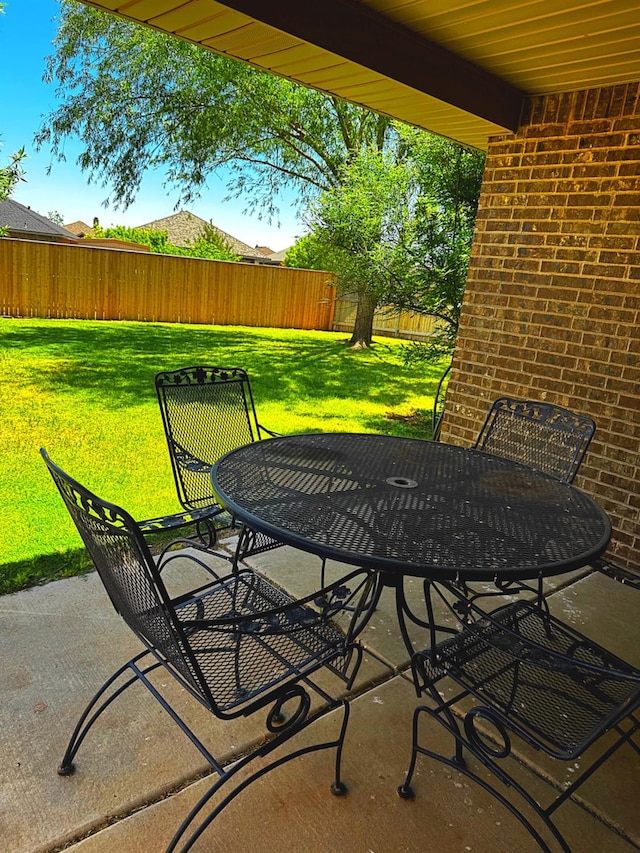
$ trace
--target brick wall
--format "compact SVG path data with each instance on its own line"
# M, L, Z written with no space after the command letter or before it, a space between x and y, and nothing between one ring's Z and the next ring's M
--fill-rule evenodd
M490 141L458 344L448 395L442 440L468 445L473 442L492 399L502 395L547 400L593 416L598 430L576 483L597 499L610 514L615 530L611 551L622 564L640 569L640 83L532 99L519 132Z

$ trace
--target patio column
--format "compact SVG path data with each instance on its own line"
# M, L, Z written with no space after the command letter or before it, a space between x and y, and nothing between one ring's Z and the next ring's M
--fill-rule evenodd
M611 554L622 564L640 570L640 329L640 83L532 98L519 131L490 140L470 269L442 436L445 441L471 445L494 398L503 395L547 400L593 416L598 430L576 483L596 498L610 514L615 530Z

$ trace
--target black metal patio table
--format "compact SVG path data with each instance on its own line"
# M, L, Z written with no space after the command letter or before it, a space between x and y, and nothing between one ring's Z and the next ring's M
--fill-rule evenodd
M612 532L605 512L588 496L574 486L510 460L466 448L422 440L370 434L324 433L286 436L249 444L224 455L212 468L212 483L219 500L247 525L285 543L326 558L379 570L381 585L401 589L401 578L406 575L450 583L490 581L502 584L557 575L587 565L606 550Z

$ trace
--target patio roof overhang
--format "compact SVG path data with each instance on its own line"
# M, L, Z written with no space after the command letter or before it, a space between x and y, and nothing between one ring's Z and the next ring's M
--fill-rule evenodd
M489 136L517 130L527 97L640 81L640 17L636 0L470 0L323 0L314 4L290 0L82 0L89 5L113 13L346 100L484 150Z

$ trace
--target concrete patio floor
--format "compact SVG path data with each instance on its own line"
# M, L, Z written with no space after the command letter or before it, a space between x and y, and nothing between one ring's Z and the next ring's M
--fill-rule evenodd
M93 573L0 598L0 850L7 853L52 853L63 849L78 853L161 853L193 802L210 782L206 763L147 692L136 685L119 697L97 723L78 753L77 773L64 779L55 773L71 731L88 698L118 666L140 649L136 639L113 611L97 576ZM417 701L406 670L408 655L398 635L393 599L387 590L361 638L367 654L356 685L343 762L343 775L349 789L347 797L331 796L332 752L316 752L288 764L252 784L216 820L193 847L194 851L269 853L282 850L353 853L400 853L404 851L511 853L538 849L509 813L463 775L423 758L415 779L416 799L403 801L395 793L409 762L411 715ZM640 849L640 811L637 805L638 757L625 748L604 766L582 789L582 806L569 801L560 811L557 820L574 853L597 851L624 853ZM600 576L590 574L551 594L551 610L633 663L640 664L637 627L638 599L626 589ZM221 723L175 687L174 699L189 721L223 755L232 756L261 734L260 719ZM319 573L318 559L283 547L253 559L255 565L294 592L302 592ZM523 753L521 772L527 776L533 792L545 788L549 778L570 778L571 769ZM172 590L188 589L195 579L178 561L170 573ZM451 750L442 731L432 730L429 737L448 754ZM314 725L336 731L333 714ZM420 582L408 582L409 595L420 595Z

